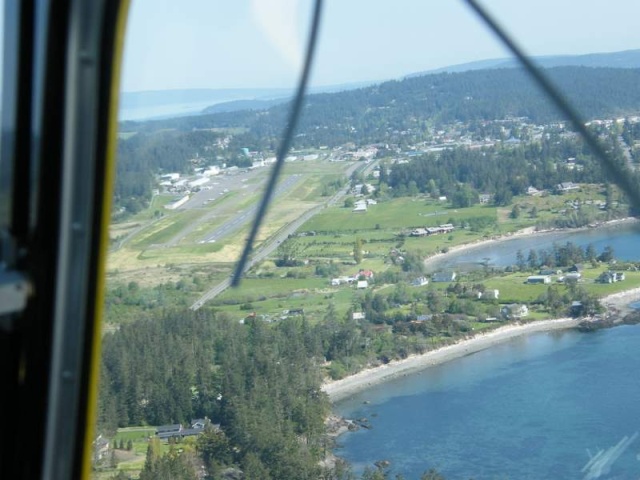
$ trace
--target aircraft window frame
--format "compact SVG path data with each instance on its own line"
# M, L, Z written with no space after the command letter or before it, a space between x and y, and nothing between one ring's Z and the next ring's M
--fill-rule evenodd
M10 255L7 249L7 235L12 222L14 165L13 160L15 149L15 142L17 103L17 89L18 81L17 74L19 58L17 48L19 38L18 6L13 2L3 2L0 6L2 13L2 47L0 51L0 89L1 93L0 98L0 189L0 230L2 234L2 247L0 251L0 264L7 263Z

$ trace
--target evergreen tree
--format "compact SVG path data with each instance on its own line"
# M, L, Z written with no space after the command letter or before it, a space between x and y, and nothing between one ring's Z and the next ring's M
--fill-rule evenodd
M527 264L525 260L524 256L521 250L518 250L516 254L516 264L519 271L523 271L526 270Z
M356 264L360 264L362 262L363 256L363 246L362 241L360 238L356 238L354 245L353 254L354 260Z

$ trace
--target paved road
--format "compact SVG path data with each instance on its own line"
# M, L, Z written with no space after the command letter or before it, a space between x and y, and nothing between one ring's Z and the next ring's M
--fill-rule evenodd
M618 135L618 141L620 146L623 152L627 165L631 171L635 171L637 167L633 160L630 147L625 141L622 135Z
M349 191L349 185L347 185L327 201L325 205L320 205L311 209L304 213L298 218L281 229L259 249L255 252L251 259L247 262L246 271L269 256L284 241L292 234L296 232L301 226L318 213L328 206L336 205ZM203 294L190 308L195 311L202 307L206 302L214 298L230 287L231 282L231 278L227 278ZM358 163L350 167L345 174L349 177L356 170L361 168L366 177L378 163L378 161L372 161L364 166Z

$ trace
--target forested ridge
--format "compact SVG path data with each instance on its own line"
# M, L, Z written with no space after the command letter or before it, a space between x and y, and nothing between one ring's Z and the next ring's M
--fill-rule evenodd
M343 92L309 95L293 143L294 148L336 147L349 143L357 145L381 143L405 146L430 139L433 129L458 122L466 123L480 135L484 133L481 122L512 117L526 117L530 123L543 123L562 120L562 116L523 71L518 69L497 69L421 76ZM198 157L203 164L251 165L240 152L241 148L274 154L289 112L289 104L280 104L265 110L248 110L143 122L122 122L120 132L136 134L120 140L118 150L118 172L115 195L116 205L134 213L150 198L154 174L167 171L190 172L194 166L189 160ZM548 68L548 75L563 91L586 119L617 116L640 112L640 70L634 69L571 67Z
M297 145L339 145L347 141L364 142L381 142L380 136L370 137L373 132L400 130L419 127L421 121L444 123L499 119L509 117L527 117L532 123L544 123L563 119L561 115L522 69L496 69L456 73L442 73L385 82L378 85L343 92L308 95L298 131ZM586 119L640 111L640 69L626 69L577 67L556 67L547 70L549 77L566 95ZM255 138L261 140L279 136L289 108L287 103L264 110L250 110L145 122L127 122L121 126L124 131L158 130L171 128L181 130L229 127L247 127Z

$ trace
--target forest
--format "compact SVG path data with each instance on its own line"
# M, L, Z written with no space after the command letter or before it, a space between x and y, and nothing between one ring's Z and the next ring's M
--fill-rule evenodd
M589 151L578 137L563 138L558 135L543 136L539 142L533 142L511 147L496 146L476 150L460 147L420 156L405 164L394 165L389 174L381 173L381 182L386 182L393 190L395 196L403 196L415 192L448 195L459 208L475 203L464 200L471 187L474 197L483 192L493 194L496 205L508 205L513 196L525 194L528 187L532 186L540 190L553 191L560 182L590 183L595 184L603 181L604 173L599 162ZM615 137L603 137L612 158L624 168L624 159ZM565 163L567 158L573 158L580 168Z
M320 477L318 461L325 453L324 420L329 411L328 399L320 391L320 372L316 364L322 360L309 348L315 341L311 332L302 324L287 321L273 329L258 320L243 325L208 312L168 310L154 312L105 336L103 350L102 391L99 412L99 430L114 432L117 427L126 425L186 423L192 418L205 416L221 426L221 432L209 432L199 439L199 452L212 476L223 466L239 465L247 478L274 479L307 479Z
M367 323L337 318L329 305L325 322L312 326L302 318L291 318L271 326L259 320L248 319L242 324L210 311L168 310L150 312L146 318L125 325L104 337L98 431L113 433L119 427L133 425L187 424L193 417L207 417L221 429L208 428L197 440L194 451L184 444L182 456L174 449L163 455L156 440L150 441L145 467L139 478L193 478L193 464L202 462L210 478L218 478L222 471L238 467L248 479L354 479L347 467L339 463L337 468L322 468L319 463L334 446L326 431L325 420L330 410L328 398L321 390L322 366L326 360L334 360L339 376L345 375L344 366L362 362L364 357L379 357L384 361L427 348L376 331ZM369 471L363 478L387 478L384 472Z

